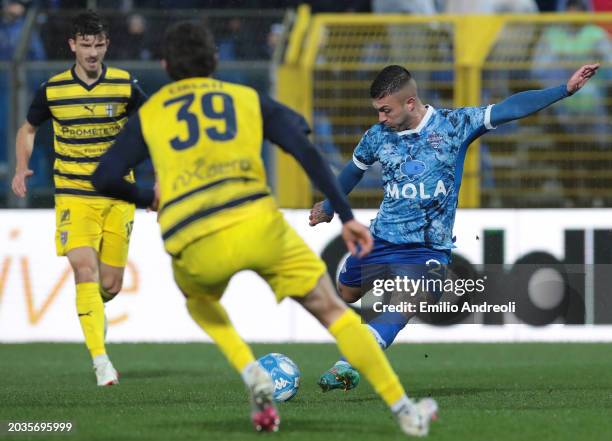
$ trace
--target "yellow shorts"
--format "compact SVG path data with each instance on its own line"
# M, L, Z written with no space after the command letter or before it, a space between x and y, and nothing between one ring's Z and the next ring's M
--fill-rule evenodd
M63 197L56 199L56 234L55 238L57 255L63 256L72 249L83 247L92 247L98 252L100 261L108 265L119 267L125 267L127 260L129 241L132 229L135 209L134 205L124 202L108 200L93 201Z
M306 244L284 218L279 210L270 210L217 232L203 237L188 246L172 261L175 280L185 295L207 295L220 298L232 276L241 270L252 270L259 274L270 286L279 302L286 297L303 297L313 289L326 270L325 264Z

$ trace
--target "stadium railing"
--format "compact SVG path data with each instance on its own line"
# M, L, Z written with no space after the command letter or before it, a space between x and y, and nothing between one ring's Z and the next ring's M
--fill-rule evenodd
M553 86L566 82L572 72L584 63L601 62L602 66L596 78L579 94L526 119L502 127L475 142L468 153L460 198L460 207L521 207L598 206L612 204L612 155L607 148L612 137L611 123L612 101L609 97L612 84L612 52L609 48L612 14L570 14L417 17L404 15L326 14L311 15L306 7L299 10L284 61L278 70L278 98L304 114L313 126L313 139L323 150L332 168L337 170L347 161L363 133L378 120L368 97L369 84L376 72L389 63L405 65L416 77L423 100L437 107L475 106L498 102L514 92ZM307 207L321 195L314 191L298 165L285 154L277 157L277 177L280 202L284 207ZM350 196L354 207L376 207L383 195L376 169Z

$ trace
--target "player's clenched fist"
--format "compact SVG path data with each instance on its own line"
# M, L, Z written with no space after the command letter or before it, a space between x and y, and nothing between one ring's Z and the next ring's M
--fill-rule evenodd
M370 253L373 246L373 238L368 228L353 219L343 224L342 231L342 237L348 249L351 254L361 258Z
M326 213L323 207L323 201L314 204L310 212L309 221L309 226L314 226L320 223L324 222L329 223L333 219L334 215L333 212L331 215Z
M33 175L33 170L28 169L21 171L16 171L15 175L12 181L12 189L15 194L19 197L25 197L27 190L26 182L27 178Z

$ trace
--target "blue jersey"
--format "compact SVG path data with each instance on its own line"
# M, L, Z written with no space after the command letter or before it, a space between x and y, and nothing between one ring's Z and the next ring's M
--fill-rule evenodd
M372 235L395 244L422 244L433 249L446 250L453 248L452 234L466 151L471 142L492 128L490 118L492 106L437 110L427 105L427 112L417 128L398 132L388 128L382 124L376 124L367 131L354 151L353 160L356 166L365 170L378 161L382 167L384 197L377 216L371 224Z

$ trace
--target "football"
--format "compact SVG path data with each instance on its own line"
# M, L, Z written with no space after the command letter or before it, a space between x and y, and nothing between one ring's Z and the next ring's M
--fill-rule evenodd
M275 386L274 395L274 400L278 402L284 402L289 400L297 394L300 383L300 371L297 365L288 357L279 353L270 353L260 358L258 362L271 376Z

